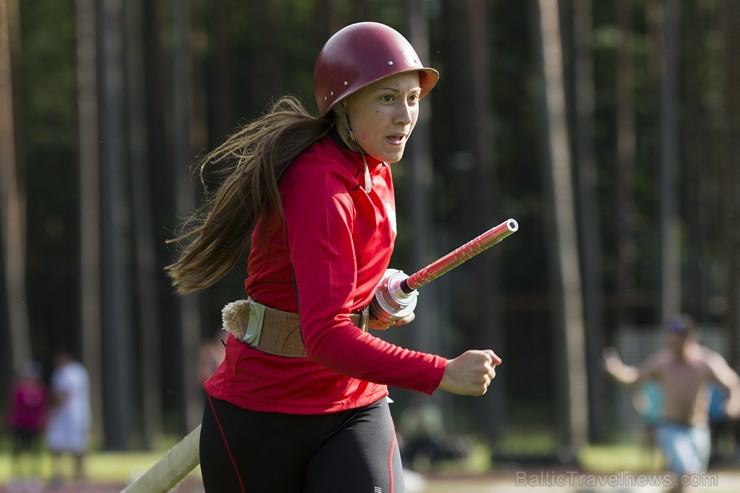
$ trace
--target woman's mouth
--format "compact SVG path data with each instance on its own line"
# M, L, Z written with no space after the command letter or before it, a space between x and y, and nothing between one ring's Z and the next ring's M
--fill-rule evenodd
M401 145L404 143L405 139L405 135L403 134L397 134L393 135L390 135L386 137L386 141L392 145Z

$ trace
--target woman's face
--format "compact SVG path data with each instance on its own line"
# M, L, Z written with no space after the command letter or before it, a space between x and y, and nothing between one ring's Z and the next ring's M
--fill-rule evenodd
M349 97L346 106L349 120L355 139L365 153L379 160L394 163L402 158L406 143L418 119L421 87L420 89L418 72L410 72L387 77L360 90Z

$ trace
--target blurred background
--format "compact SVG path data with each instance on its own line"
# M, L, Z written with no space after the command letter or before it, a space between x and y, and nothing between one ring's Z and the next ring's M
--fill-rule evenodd
M566 460L586 444L622 440L638 431L623 394L606 379L599 358L604 345L618 345L629 364L640 360L667 316L682 311L692 314L735 368L740 361L740 5L730 0L546 0L519 2L496 0L75 0L0 0L0 171L2 251L0 298L0 388L6 396L15 372L29 359L41 361L49 373L54 347L69 346L91 373L96 444L107 450L147 449L165 435L183 435L201 421L202 348L216 339L223 304L241 298L246 260L212 290L182 298L175 296L162 271L174 254L167 243L177 222L197 205L204 191L193 165L241 124L258 116L277 95L295 94L316 114L312 85L313 61L324 43L339 27L370 19L392 25L411 41L425 63L441 71L440 83L423 104L421 118L404 159L393 168L397 187L399 234L392 266L411 273L510 217L519 221L519 232L421 290L415 323L380 336L399 344L452 357L469 348L492 347L505 360L490 391L478 400L441 394L429 397L391 389L400 434L412 435L418 409L430 410L431 429L484 443L501 456L524 453L511 440L526 433L545 437L545 453Z

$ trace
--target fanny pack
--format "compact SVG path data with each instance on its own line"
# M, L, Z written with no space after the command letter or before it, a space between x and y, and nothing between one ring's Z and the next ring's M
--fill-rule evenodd
M231 333L236 339L245 343L254 348L270 354L287 357L307 357L303 341L298 313L288 312L269 307L248 298L229 303L222 309L223 329ZM351 322L363 331L367 331L367 324L369 313L369 306L351 315Z

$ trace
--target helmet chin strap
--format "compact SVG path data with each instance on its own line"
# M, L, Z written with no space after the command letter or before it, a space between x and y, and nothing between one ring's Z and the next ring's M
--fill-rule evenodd
M342 108L337 112L339 115L339 119L345 139L348 143L350 148L354 148L355 151L359 152L362 157L364 165L364 186L363 188L367 194L372 190L371 178L368 165L366 160L365 153L359 144L356 140L349 121L348 114L345 103L345 101L341 101L339 105Z

